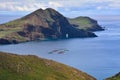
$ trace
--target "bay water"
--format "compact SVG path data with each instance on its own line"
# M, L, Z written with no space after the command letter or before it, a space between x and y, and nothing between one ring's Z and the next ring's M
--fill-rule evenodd
M106 29L105 31L94 32L98 35L98 37L92 38L79 38L62 40L44 41L35 41L23 43L17 44L4 45L0 45L0 51L5 52L14 53L24 55L30 54L32 55L36 55L40 57L50 59L55 61L60 62L78 69L91 75L99 80L102 80L119 72L120 72L120 23L120 18L118 19L114 19L113 21L113 18L105 19L104 18L100 19L100 17L95 17L93 18L98 19L99 24L107 28ZM15 19L20 17L18 16L0 16L0 23L2 23ZM62 54L58 54L60 53L54 50L62 51L60 50L67 50ZM53 51L52 55L48 53L52 52Z

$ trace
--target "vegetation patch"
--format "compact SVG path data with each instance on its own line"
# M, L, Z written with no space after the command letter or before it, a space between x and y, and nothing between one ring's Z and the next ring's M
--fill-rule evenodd
M54 61L41 58L38 57L33 55L19 55L7 53L0 52L0 80L96 80L96 79L90 76L83 72L79 71L78 70L73 68L60 63Z

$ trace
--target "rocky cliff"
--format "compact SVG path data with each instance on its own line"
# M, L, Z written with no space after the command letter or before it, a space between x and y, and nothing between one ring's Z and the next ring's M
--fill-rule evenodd
M48 8L44 10L43 9L39 9L19 19L3 24L0 25L0 44L15 43L24 42L34 40L40 39L38 40L55 39L68 38L72 38L89 37L95 37L97 36L93 33L82 29L79 29L75 27L70 24L66 17L65 17L61 14L55 10L50 8ZM5 41L2 41L3 40Z

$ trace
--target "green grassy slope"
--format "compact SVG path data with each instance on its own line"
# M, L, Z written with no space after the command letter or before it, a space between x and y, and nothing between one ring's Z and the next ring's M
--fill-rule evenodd
M26 41L26 39L24 37L17 34L18 31L22 31L23 29L22 25L23 27L24 25L24 24L26 21L20 19L16 19L16 20L8 22L4 24L0 24L0 38L7 38L12 40L16 40L15 39L19 41L19 42Z
M72 19L68 18L68 20L71 24L75 24L78 25L78 28L81 29L94 31L101 30L103 30L102 27L99 26L96 20L93 19L88 17L84 17L80 16L81 17L71 18Z
M57 62L55 62L51 60L43 59L36 56L30 55L19 55L6 53L0 52L0 80L97 80L92 77L88 75L87 74L80 71L77 71L79 70L73 68Z
M116 75L106 79L107 80L120 80L120 73L116 74Z

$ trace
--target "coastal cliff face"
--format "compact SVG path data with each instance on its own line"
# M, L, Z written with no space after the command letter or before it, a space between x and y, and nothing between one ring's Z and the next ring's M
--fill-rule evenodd
M53 9L49 8L48 8L44 10L43 9L39 9L30 14L23 17L19 19L3 24L0 25L0 44L17 43L29 41L40 39L38 40L54 39L69 38L73 38L90 37L95 37L97 36L93 33L82 29L79 29L70 24L66 17L65 17L61 14ZM67 38L66 36L67 34ZM3 40L5 41L2 41Z
M79 16L81 17L71 18L72 19L68 18L68 20L71 24L72 25L77 28L79 29L83 29L89 31L93 31L91 32L96 31L101 31L105 29L103 28L99 25L97 21L89 17L85 17Z
M83 72L79 71L78 70L73 68L60 63L54 61L41 58L38 57L33 55L19 55L7 53L0 52L0 80L96 80L96 79L89 75Z

